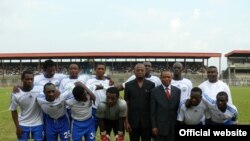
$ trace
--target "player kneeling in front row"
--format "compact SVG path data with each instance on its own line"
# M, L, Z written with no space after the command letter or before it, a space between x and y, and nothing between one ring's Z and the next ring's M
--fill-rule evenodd
M223 92L219 92L216 97L216 101L211 98L207 95L205 95L204 94L203 99L206 105L207 104L209 111L210 116L207 116L205 121L206 123L206 125L237 125L238 123L237 116L238 118L238 112L236 107L228 102L228 95L227 93L222 91Z
M102 101L98 106L96 115L99 119L99 125L101 133L101 141L108 141L110 140L110 136L112 129L116 137L116 141L124 141L124 122L127 112L127 106L126 102L122 99L119 99L119 91L118 89L114 87L110 87L109 89L108 87L106 94L107 96L106 101Z
M94 95L84 84L80 83L75 83L76 86L73 88L72 92L73 96L69 97L66 101L66 105L70 107L68 108L71 109L72 123L72 140L75 141L82 141L83 136L85 139L85 141L95 141L95 122L93 117L92 116L92 103L91 99L95 99L95 97Z
M37 101L44 113L45 123L45 129L46 141L57 141L58 136L59 136L61 141L70 141L70 128L68 116L67 117L65 106L65 102L66 98L70 95L67 93L63 93L61 94L57 93L57 90L55 85L49 82L44 85L44 92L40 94L37 98Z
M203 121L208 114L208 109L204 102L202 100L202 90L198 87L194 87L193 89L192 87L190 98L183 101L178 112L177 120L179 121L181 125L203 125L204 123Z

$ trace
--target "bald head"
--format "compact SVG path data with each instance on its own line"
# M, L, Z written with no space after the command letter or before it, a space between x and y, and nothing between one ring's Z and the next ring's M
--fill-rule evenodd
M146 77L149 76L152 70L152 66L151 62L149 62L145 61L146 62L143 62L144 67L145 66L146 75L145 73Z
M176 62L175 64L174 62L173 68L174 78L172 79L177 80L181 80L182 79L182 75L183 67L182 63L178 62Z
M135 65L134 69L134 73L137 79L138 78L144 78L145 76L145 66L141 63L139 63Z
M150 66L152 65L151 62L143 62L143 65L148 66L152 67Z
M173 68L178 67L182 69L183 69L183 67L182 63L178 62L176 62L175 64L174 62Z
M141 68L145 69L145 65L141 63L137 63L134 68L135 70L139 68Z

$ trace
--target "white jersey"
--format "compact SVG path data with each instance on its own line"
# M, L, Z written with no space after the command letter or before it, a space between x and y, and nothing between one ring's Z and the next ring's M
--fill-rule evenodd
M151 75L150 77L145 77L146 79L154 83L155 84L155 88L156 87L162 84L160 79L156 76ZM122 84L123 88L125 88L125 83L126 83L135 79L137 78L135 77L137 76L134 75L130 76L127 80L127 81Z
M216 97L219 92L223 91L227 93L228 95L228 101L231 105L232 103L232 99L230 90L228 85L220 80L216 81L218 82L212 83L207 80L205 81L198 86L200 88L201 88L202 91L202 95L206 94L207 95L210 97L214 100L216 100Z
M181 80L176 80L172 79L171 84L171 85L175 86L181 90L181 96L180 101L182 101L190 97L191 90L193 87L192 82L188 79L184 78Z
M36 75L34 78L34 85L43 86L47 83L50 82L54 84L58 89L60 84L60 83L62 79L68 77L67 75L61 74L56 73L52 78L47 78L43 75L45 74Z
M86 83L87 87L88 86L94 87L95 85L99 85L103 86L103 89L97 90L93 89L95 90L91 89L95 96L96 97L95 104L93 104L93 108L95 108L96 109L99 103L103 101L106 101L106 90L110 87L109 84L109 80L105 78L103 80L99 80L95 78L93 78L89 79Z
M80 75L79 77L75 79L70 79L68 76L67 78L63 78L61 82L59 87L59 91L62 93L66 91L72 91L75 85L75 82L79 82L77 81L84 83L82 84L86 84L87 80L91 78L91 76L87 75Z
M34 86L32 90L28 92L25 92L21 90L20 89L18 93L12 94L11 101L9 109L10 111L14 111L17 110L18 105L20 107L20 111L18 119L20 125L25 126L34 126L41 125L43 124L42 119L42 112L40 107L36 101L37 96L42 92L43 88L44 87Z
M237 108L233 105L228 103L227 106L227 108L225 112L223 112L219 109L218 108L216 104L216 100L213 100L210 96L206 95L203 95L203 99L202 99L206 105L207 105L209 110L209 115L205 118L209 119L210 117L212 121L218 123L229 125L233 124L237 124L238 120L237 122L238 113Z
M81 80L82 84L83 82L85 85L88 80L89 79L93 77L90 75L83 74L79 76L78 79Z
M92 115L92 105L88 94L88 100L86 102L80 101L80 102L75 100L74 96L72 94L68 99L67 97L66 103L69 108L70 110L71 108L71 117L76 120L81 121L83 121L89 119Z
M62 80L59 87L59 91L62 93L66 91L72 91L75 85L74 83L81 80L77 79L64 78L63 80L62 78Z
M182 104L178 112L177 120L179 121L183 121L185 124L190 125L196 125L202 122L205 117L205 115L208 115L208 109L206 105L205 105L203 101L202 101L198 104L200 105L194 106L190 106L192 107L188 108L185 106L185 102Z
M45 113L51 117L51 118L56 119L60 118L61 117L66 114L65 102L66 98L70 96L71 93L67 91L63 93L57 98L52 102L47 101L45 97L45 94L43 93L40 94L37 98L38 103L42 109L44 113Z

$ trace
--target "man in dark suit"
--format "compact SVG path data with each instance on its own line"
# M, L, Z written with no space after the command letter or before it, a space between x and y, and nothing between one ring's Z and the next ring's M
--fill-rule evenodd
M151 111L152 131L154 138L155 136L155 141L174 141L175 132L175 126L177 123L177 113L180 101L180 97L181 93L180 89L176 87L171 85L172 75L170 71L166 70L165 70L161 72L161 76L160 78L162 82L162 85L157 87L152 90L151 97Z
M135 66L134 72L136 77L134 80L130 81L125 84L125 99L127 103L128 107L128 112L127 117L125 121L125 127L127 132L129 132L130 141L140 141L140 137L142 141L150 141L151 139L151 130L152 132L150 117L150 98L151 90L155 87L154 83L150 81L145 79L145 66L140 63Z

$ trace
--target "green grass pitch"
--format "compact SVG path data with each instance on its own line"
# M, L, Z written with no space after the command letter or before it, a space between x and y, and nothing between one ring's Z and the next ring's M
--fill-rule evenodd
M13 123L10 112L8 109L10 101L10 96L11 88L2 88L0 87L0 133L0 141L15 141L16 139L14 123ZM236 106L237 107L239 112L239 116L238 121L239 119L239 124L249 125L250 123L250 107L249 109L250 101L250 87L232 87L231 90L233 98L233 102ZM130 140L128 138L128 134L126 132L126 140ZM99 140L99 137L97 137L97 140Z

